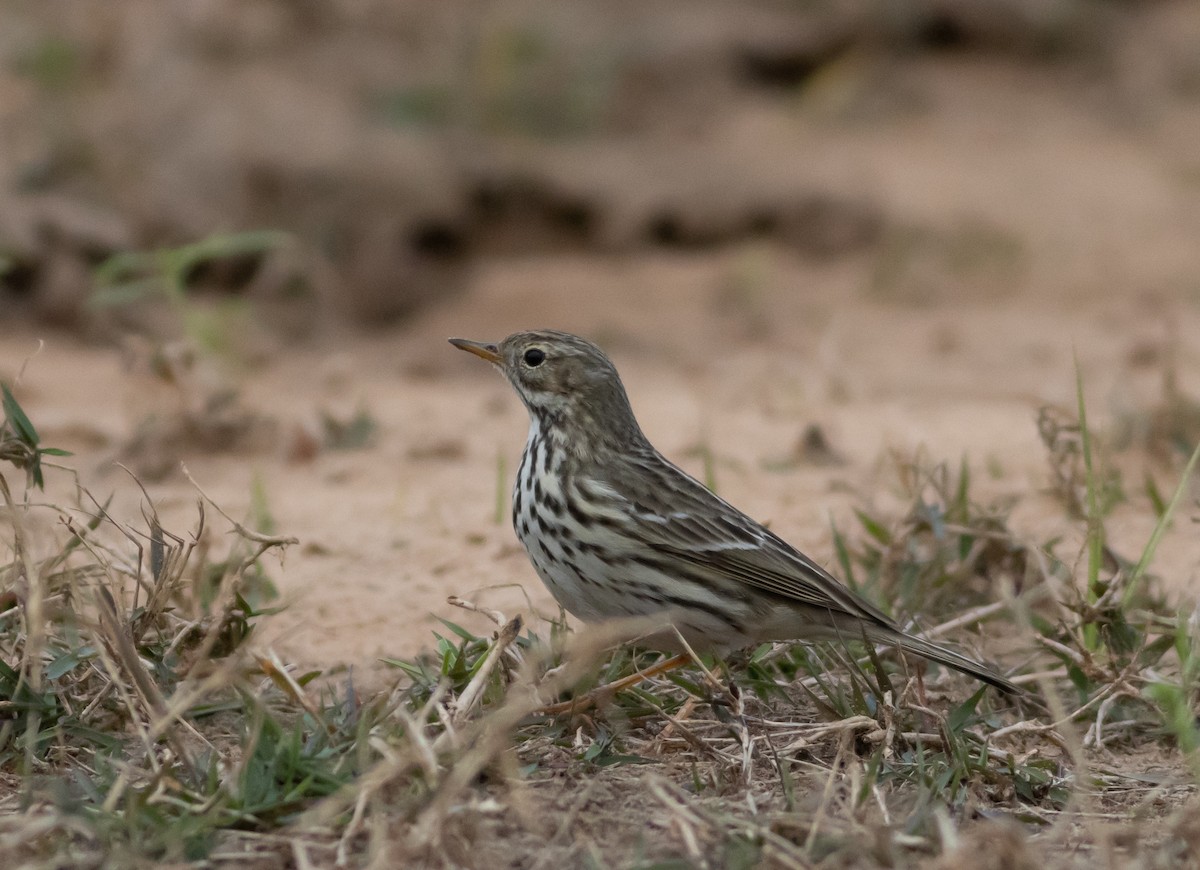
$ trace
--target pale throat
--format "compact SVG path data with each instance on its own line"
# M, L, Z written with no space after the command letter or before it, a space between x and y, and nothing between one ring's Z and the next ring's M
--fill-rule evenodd
M550 449L552 454L569 454L579 459L588 459L591 455L591 450L587 440L572 436L570 431L573 427L561 425L569 416L569 401L558 395L540 395L535 399L531 399L527 402L530 420L530 425L527 441L528 445L539 439Z

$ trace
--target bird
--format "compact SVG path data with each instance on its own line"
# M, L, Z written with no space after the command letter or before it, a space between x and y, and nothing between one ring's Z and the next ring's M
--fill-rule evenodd
M967 674L1010 694L1019 692L1015 684L980 662L903 630L890 617L771 530L739 510L663 456L643 434L615 365L596 344L568 332L543 329L513 333L496 344L453 338L449 343L492 364L510 382L529 413L530 425L512 493L512 524L537 574L563 609L586 623L647 616L659 629L641 640L651 648L725 653L765 642L862 640L895 647Z

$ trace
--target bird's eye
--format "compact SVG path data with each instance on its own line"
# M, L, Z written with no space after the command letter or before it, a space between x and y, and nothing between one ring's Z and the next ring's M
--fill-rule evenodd
M545 352L539 348L534 347L525 351L523 358L525 364L531 367L536 367L542 364L545 359Z

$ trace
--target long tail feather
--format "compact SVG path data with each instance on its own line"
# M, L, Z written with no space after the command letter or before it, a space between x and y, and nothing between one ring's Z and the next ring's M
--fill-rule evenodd
M874 639L880 642L891 644L903 650L944 665L972 676L1009 694L1019 694L1023 691L1015 684L1003 677L987 666L952 650L929 641L893 630L886 630L877 632Z

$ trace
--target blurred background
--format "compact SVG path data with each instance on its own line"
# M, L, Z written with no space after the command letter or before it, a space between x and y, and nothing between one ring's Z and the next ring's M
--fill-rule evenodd
M305 0L125 0L102 4L3 2L0 38L0 305L44 323L87 329L95 326L96 267L113 254L191 244L217 233L283 230L291 242L215 246L180 276L187 290L247 298L281 316L271 326L299 331L328 316L379 326L471 290L473 266L499 258L592 254L597 271L642 255L741 249L718 301L737 310L770 278L771 258L821 265L857 263L850 291L914 305L1039 291L1073 299L1099 290L1164 294L1197 290L1196 201L1200 192L1200 17L1195 3L1086 0L760 0L673 2L309 2Z
M224 500L248 503L248 462L286 529L317 540L311 561L291 568L292 589L313 588L324 625L380 626L379 600L401 588L416 613L489 578L531 579L503 521L504 482L521 447L524 414L503 384L443 342L450 335L493 340L522 327L553 326L589 334L615 356L648 432L670 456L717 477L725 494L760 517L772 513L800 544L828 551L827 510L847 512L886 450L927 449L936 458L972 456L998 492L1029 492L1044 484L1045 453L1035 421L1039 405L1074 406L1076 359L1097 417L1147 461L1170 469L1195 445L1200 368L1200 5L1191 0L616 0L384 2L377 0L0 1L0 373L10 382L25 365L18 395L48 435L90 462L120 458L164 494L187 503L177 464L187 458ZM367 598L342 624L330 608L351 606L327 578L350 570ZM355 524L334 529L340 504Z

